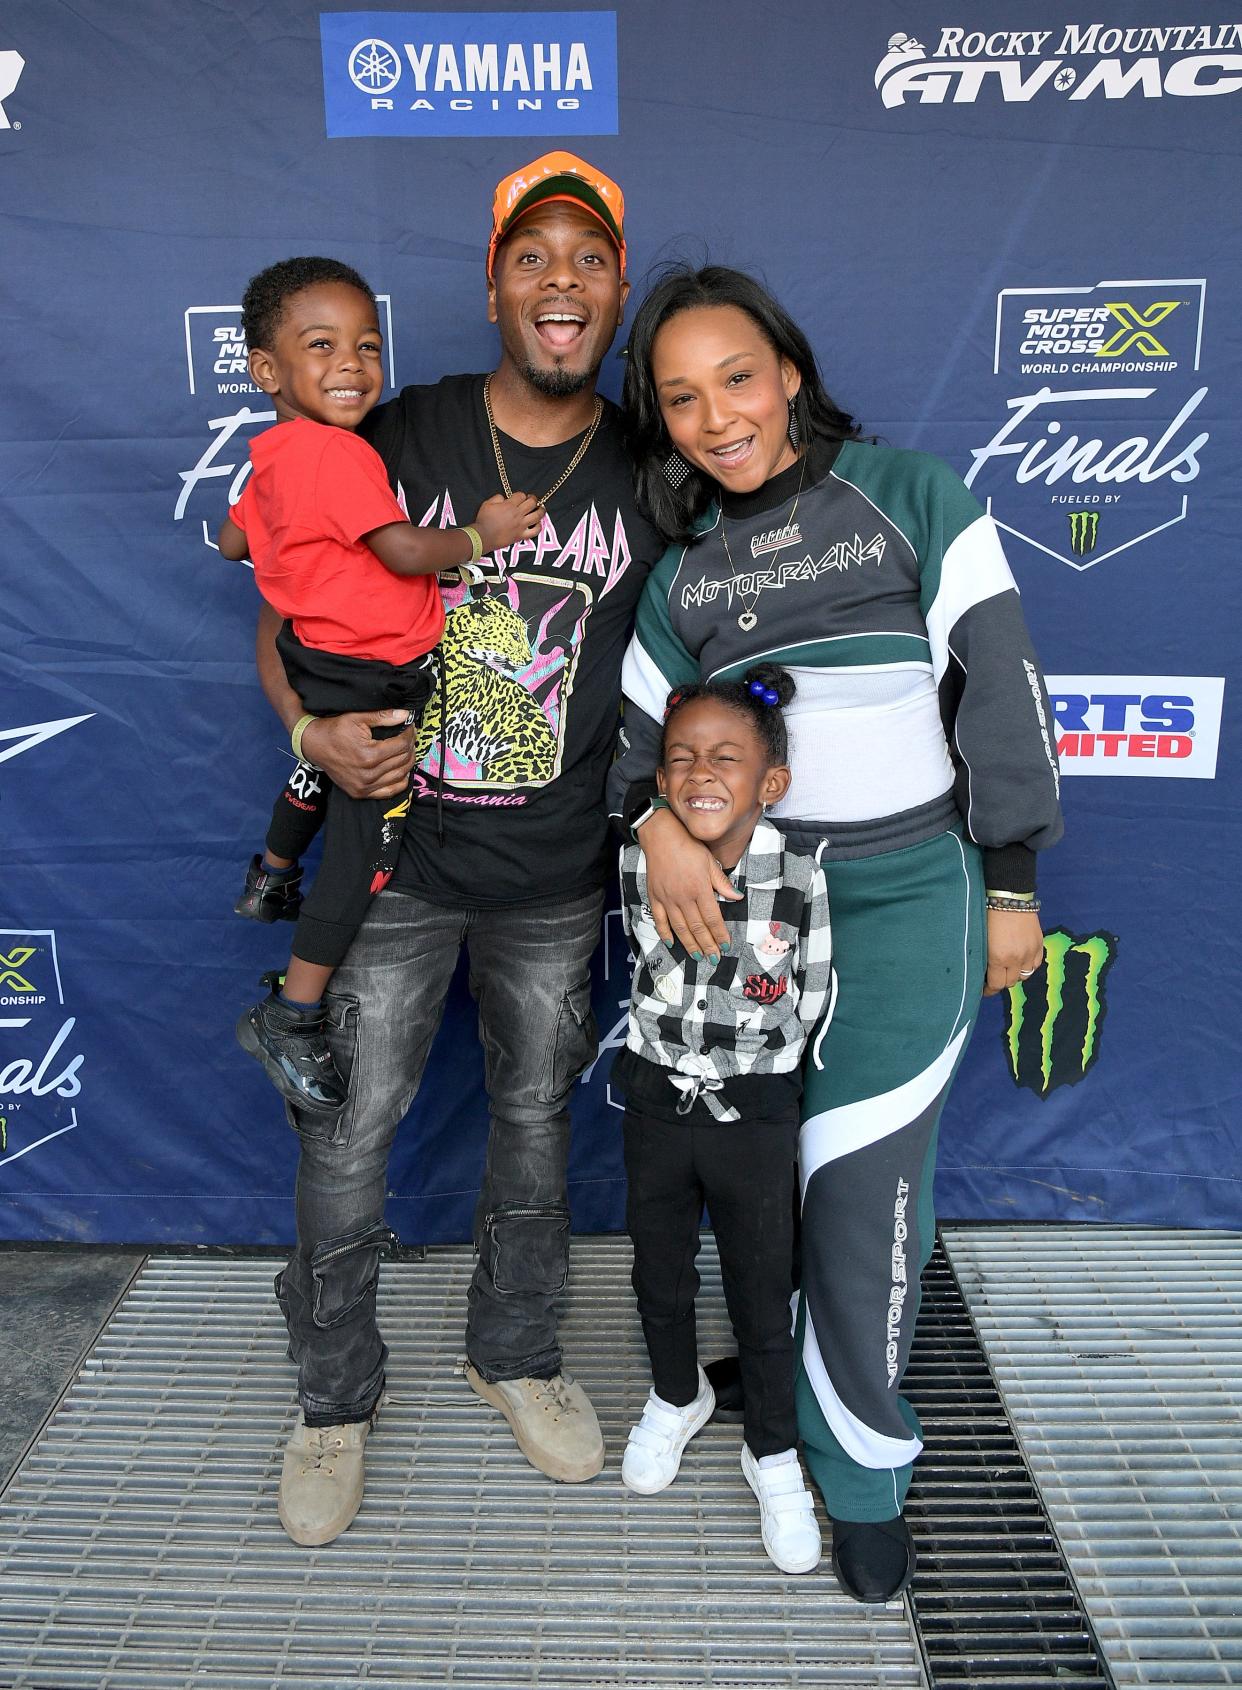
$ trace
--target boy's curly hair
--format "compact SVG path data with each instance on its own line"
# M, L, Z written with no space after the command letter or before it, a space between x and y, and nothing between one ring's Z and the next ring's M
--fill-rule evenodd
M248 283L242 300L242 328L248 348L271 350L287 301L306 288L323 283L341 283L358 289L376 306L376 296L368 283L355 269L337 260L313 256L298 256L274 264L253 276Z

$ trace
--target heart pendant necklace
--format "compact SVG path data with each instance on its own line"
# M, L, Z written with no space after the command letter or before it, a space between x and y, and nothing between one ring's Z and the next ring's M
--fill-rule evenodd
M720 534L734 584L736 595L744 607L736 619L739 629L748 634L756 627L758 620L756 605L764 583L761 575L756 576L755 590L749 601L743 596L742 581L737 572L728 542L723 502L720 511ZM784 528L788 529L792 527L804 482L809 451L803 453L802 468L797 489Z

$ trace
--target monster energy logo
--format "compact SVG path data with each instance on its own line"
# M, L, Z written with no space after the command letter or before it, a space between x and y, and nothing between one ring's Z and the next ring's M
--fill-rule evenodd
M0 1152L7 1150L7 1118L0 1115Z
M1099 514L1095 511L1086 510L1068 512L1072 548L1076 555L1082 556L1094 550L1098 540Z
M1059 1086L1078 1083L1097 1061L1106 1006L1103 984L1117 954L1117 937L1102 932L1080 937L1056 928L1044 936L1044 963L1031 978L1008 989L1004 1038L1007 1058L1014 1081L1044 1098Z

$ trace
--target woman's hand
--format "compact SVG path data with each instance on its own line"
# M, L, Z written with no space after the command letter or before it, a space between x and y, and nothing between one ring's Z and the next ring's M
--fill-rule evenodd
M1040 966L1044 959L1042 931L1038 915L1033 913L987 910L987 972L983 995L990 996L1022 982Z
M405 792L414 761L417 730L415 726L391 738L373 739L371 727L390 727L406 720L406 712L398 708L317 719L305 728L301 743L306 759L322 769L350 798L384 798Z
M640 829L639 837L646 860L648 899L657 932L667 945L675 936L689 952L715 959L728 945L728 930L720 910L717 895L733 902L742 897L708 849L695 840L669 810L658 810Z

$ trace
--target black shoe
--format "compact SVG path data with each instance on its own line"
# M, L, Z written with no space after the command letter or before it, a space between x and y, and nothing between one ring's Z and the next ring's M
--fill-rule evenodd
M260 1062L281 1095L297 1106L325 1112L336 1112L345 1104L348 1092L336 1068L325 1035L326 1012L322 1008L307 1015L279 997L280 975L267 973L262 981L270 986L269 996L246 1012L237 1022L236 1035L243 1049Z
M887 1602L905 1590L916 1569L915 1548L904 1518L899 1515L896 1519L880 1522L853 1522L832 1519L832 1565L842 1589L859 1602L871 1604Z
M302 901L301 891L302 869L299 864L286 871L263 870L261 855L256 853L248 870L244 891L234 906L236 915L264 923L272 923L279 919L296 920Z
M705 1365L704 1372L712 1387L715 1395L715 1409L711 1417L714 1422L737 1423L744 1421L744 1395L739 1358L735 1355L722 1358Z

